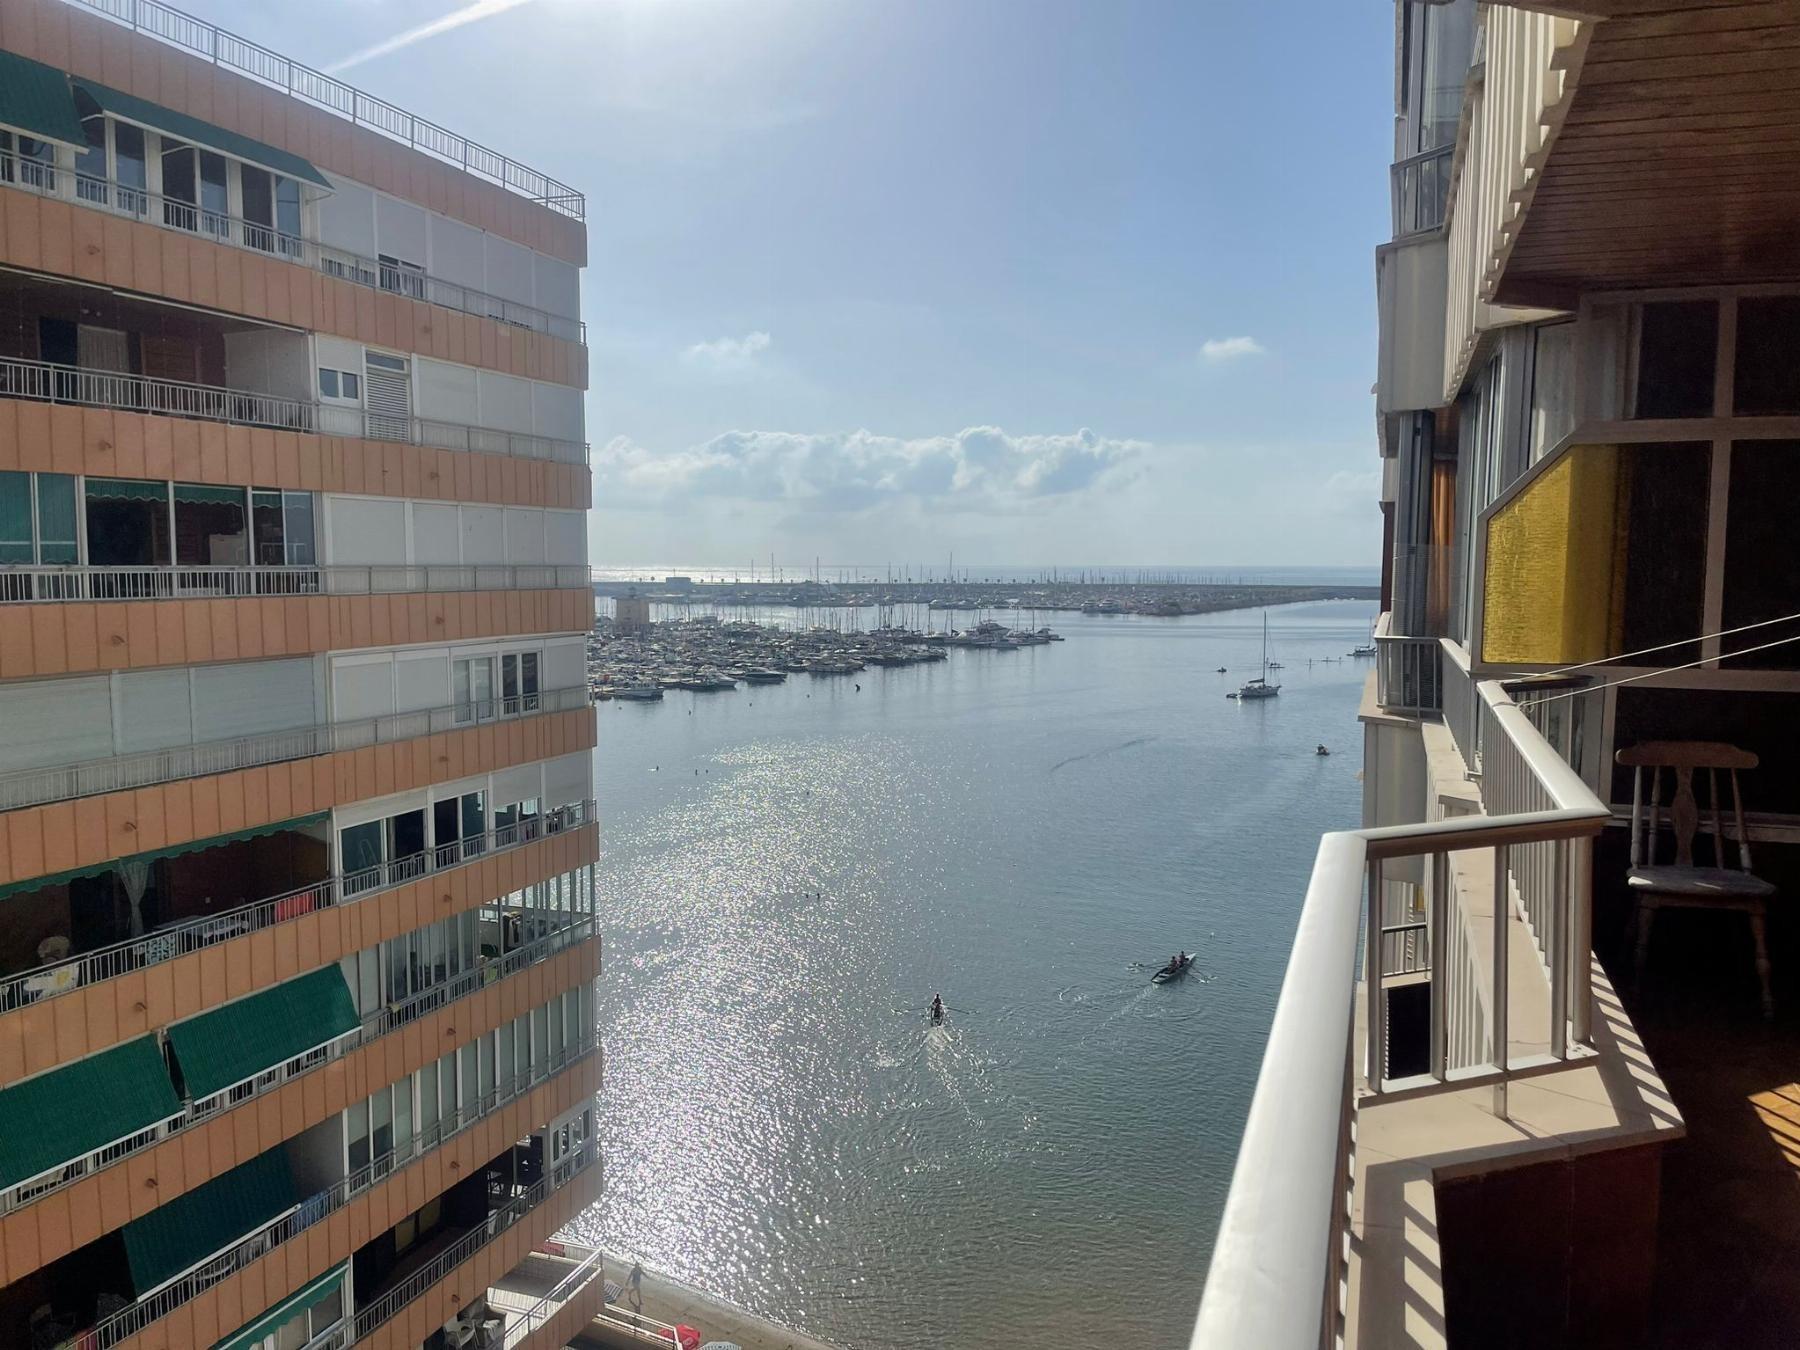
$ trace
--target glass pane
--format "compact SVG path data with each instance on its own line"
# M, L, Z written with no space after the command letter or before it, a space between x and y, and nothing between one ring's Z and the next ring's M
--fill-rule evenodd
M444 1122L452 1122L456 1119L457 1101L457 1090L454 1054L446 1054L438 1062L440 1105L440 1120Z
M341 865L346 876L346 885L352 892L380 884L379 866L383 861L383 851L386 835L385 822L379 820L345 828L340 834L340 851Z
M360 400L360 374L346 371L341 373L341 396L348 400Z
M247 165L241 165L242 207L245 220L255 225L270 226L274 225L272 176L265 170ZM267 237L251 232L259 247L268 247Z
M370 1135L373 1157L384 1158L393 1151L392 1087L382 1089L371 1098L371 1114Z
M515 1044L514 1067L515 1075L528 1076L531 1064L529 1020L527 1016L521 1016L512 1023Z
M489 1099L495 1087L494 1042L491 1036L483 1035L477 1043L479 1070L479 1089L483 1100Z
M347 1109L345 1114L348 1166L352 1173L368 1164L370 1158L368 1140L368 1108L366 1102L359 1102Z
M141 190L134 201L135 209L142 211L147 203L140 193L147 184L145 145L145 133L139 128L122 122L113 122L115 157L115 176L122 187Z
M30 564L34 561L31 501L31 475L25 472L0 470L0 563Z
M460 1101L466 1106L473 1106L476 1099L477 1067L477 1051L474 1043L468 1043L459 1048L459 1083Z
M314 1337L322 1334L343 1318L343 1308L342 1287L340 1286L314 1304L311 1310L311 1330Z
M78 110L82 112L85 148L76 155L76 168L78 173L90 179L99 180L107 178L105 118L96 111L90 114L88 108L93 99L83 91L77 91ZM108 198L103 184L83 184L83 195L103 202Z
M425 831L425 812L421 809L403 813L390 819L391 831L390 838L391 858L398 860L411 858L424 852L426 848Z
M275 1337L275 1350L302 1350L309 1338L308 1327L308 1315L306 1311L302 1311L281 1325Z
M497 1062L500 1074L509 1079L513 1077L515 1071L516 1053L514 1026L509 1021L498 1029L498 1043Z
M439 1120L439 1071L436 1063L425 1065L419 1072L419 1096L420 1114L419 1125L421 1135L428 1136Z
M1800 569L1793 564L1794 508L1800 486L1800 441L1738 441L1732 446L1723 599L1723 626L1727 629L1770 620L1788 620L1721 639L1726 654L1800 635L1800 622L1787 618L1800 612ZM1800 669L1800 642L1791 642L1734 658L1728 663L1731 668Z
M470 662L466 659L454 661L452 666L453 682L453 702L457 710L456 721L463 722L470 720L472 716L470 693L471 685Z
M316 561L316 546L314 520L314 500L312 492L284 492L285 534L288 566L313 566Z
M520 655L520 684L522 694L526 696L526 706L529 710L537 705L535 695L539 692L539 653L530 652Z
M1693 637L1702 632L1711 447L1705 442L1621 447L1619 498L1623 514L1620 546L1624 556L1623 596L1617 600L1622 620L1616 651L1635 651ZM1699 644L1693 641L1656 653L1656 664L1676 665L1700 659Z
M169 223L191 229L197 224L196 213L192 208L198 202L198 179L196 153L193 147L164 139L162 151L162 191L165 198Z
M484 794L480 792L466 794L461 798L462 822L462 834L465 839L475 840L478 847L487 828L485 819Z
M503 699L515 700L519 693L518 674L518 657L514 654L504 654L501 658L501 692Z
M283 535L283 515L280 491L259 491L252 493L252 521L255 546L255 561L260 566L280 566L285 562L286 553Z
M439 849L457 842L460 836L460 801L456 797L435 802L432 807L433 823L433 846Z
M1712 300L1647 303L1641 309L1635 416L1642 418L1708 417L1713 413L1718 319L1717 305Z
M227 178L227 160L214 152L202 151L200 155L200 184L201 228L220 237L229 232L229 212Z
M1739 301L1734 388L1735 411L1739 415L1776 415L1800 413L1800 363L1794 356L1800 345L1800 297L1745 298Z
M319 386L319 391L322 397L339 398L339 372L330 368L320 368L318 372Z

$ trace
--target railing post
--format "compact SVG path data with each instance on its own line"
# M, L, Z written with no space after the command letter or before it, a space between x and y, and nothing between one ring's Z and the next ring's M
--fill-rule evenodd
M1509 890L1509 846L1502 844L1494 847L1493 908L1493 928L1491 1028L1493 1066L1499 1073L1494 1099L1496 1114L1505 1119L1507 1112L1508 1032L1509 1015L1508 1000L1508 948L1510 907Z
M1551 846L1551 913L1546 942L1546 964L1550 977L1550 1032L1549 1053L1556 1058L1566 1058L1569 987L1573 970L1570 934L1569 875L1570 855L1567 841L1558 840Z
M1431 857L1430 884L1430 1028L1430 1073L1440 1083L1446 1079L1448 1052L1447 1040L1448 926L1448 899L1449 873L1447 855L1435 852Z
M1365 1077L1370 1092L1379 1094L1385 1074L1386 1046L1385 1009L1381 986L1382 913L1381 899L1382 869L1380 859L1373 859L1367 865L1367 903L1365 913L1365 978L1366 1034Z
M1593 1037L1591 975L1592 919L1592 869L1593 837L1574 839L1570 844L1569 907L1569 1011L1572 1035L1578 1043L1591 1046Z

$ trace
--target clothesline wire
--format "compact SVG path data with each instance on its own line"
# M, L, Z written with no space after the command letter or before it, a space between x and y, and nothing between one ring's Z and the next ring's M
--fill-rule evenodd
M1708 657L1696 661L1660 668L1619 679L1581 688L1564 691L1531 699L1530 706L1534 707L1563 699L1598 693L1621 686L1704 665ZM1728 657L1739 657L1800 641L1800 633L1729 653Z

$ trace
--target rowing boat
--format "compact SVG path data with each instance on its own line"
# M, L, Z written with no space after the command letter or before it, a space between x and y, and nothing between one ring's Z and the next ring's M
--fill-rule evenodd
M1194 957L1190 955L1185 958L1172 961L1154 973L1151 978L1153 983L1164 983L1186 974L1193 963Z

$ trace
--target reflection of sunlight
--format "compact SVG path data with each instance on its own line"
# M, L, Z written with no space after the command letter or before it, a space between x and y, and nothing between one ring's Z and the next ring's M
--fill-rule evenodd
M1786 1162L1800 1171L1800 1083L1791 1083L1774 1089L1752 1095L1748 1100Z

